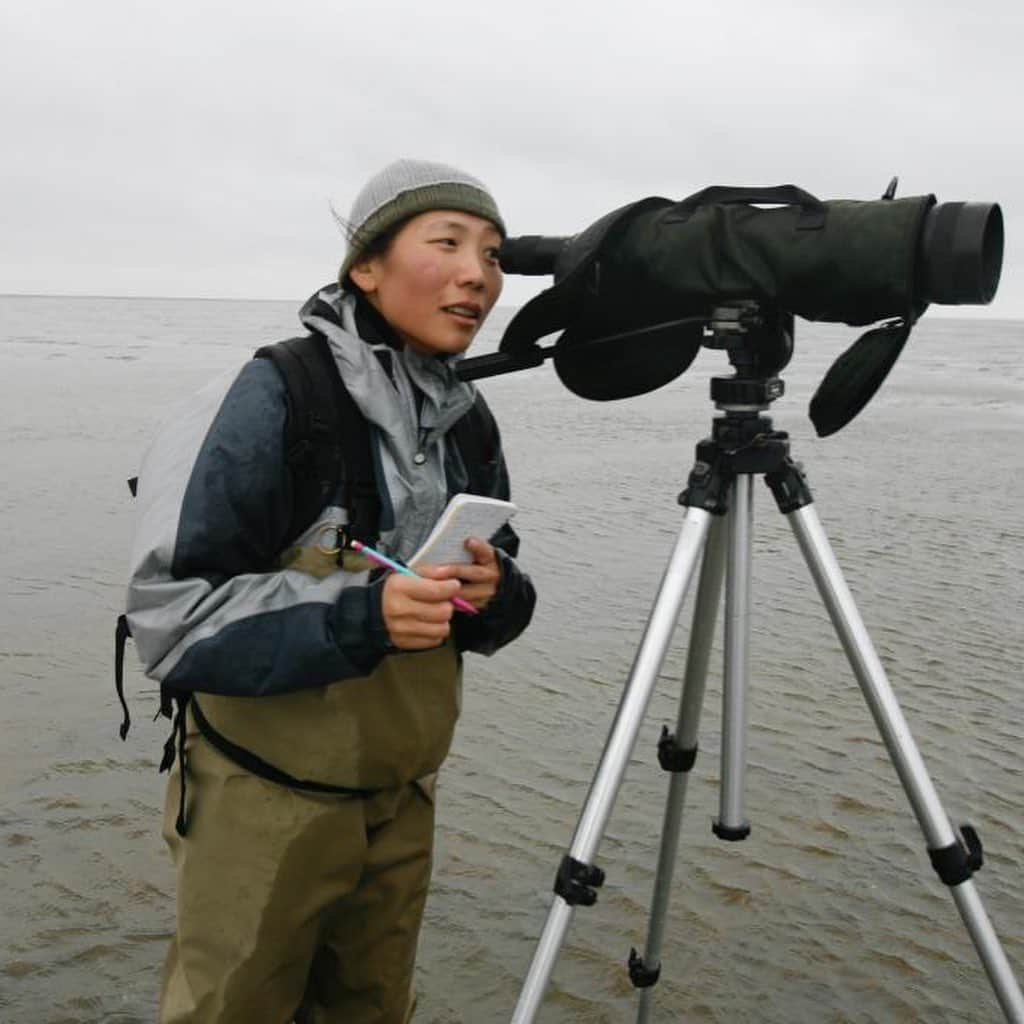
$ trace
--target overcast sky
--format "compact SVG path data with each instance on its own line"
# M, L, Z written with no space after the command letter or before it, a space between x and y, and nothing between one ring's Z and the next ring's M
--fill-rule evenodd
M299 0L224 4L211 0L5 0L0 9L0 292L301 299L334 275L344 244L327 208L329 196L345 213L362 182L392 158L410 156L453 162L488 182L513 233L571 234L619 204L654 193L679 199L709 184L798 184L822 198L877 198L895 174L903 195L933 192L942 200L1000 201L1006 217L1007 249L1000 292L986 315L1024 318L1024 4L1017 0L941 4L933 0L820 0L813 2L622 0L472 0ZM542 284L508 277L503 302L518 304Z

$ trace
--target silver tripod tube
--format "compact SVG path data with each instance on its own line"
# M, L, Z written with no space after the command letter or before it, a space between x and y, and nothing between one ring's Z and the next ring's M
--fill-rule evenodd
M715 518L706 548L695 601L682 694L680 699L675 732L676 743L682 751L696 750L700 717L704 699L707 673L723 582L726 538L724 520ZM662 827L661 843L653 893L651 914L642 962L650 969L660 970L660 959L686 794L690 771L676 771L671 774ZM640 990L637 1024L646 1024L650 1020L652 987L645 987Z
M711 514L701 509L689 508L661 584L600 763L584 806L570 847L569 856L583 865L591 865L609 818L641 725L674 631L685 596L704 547L711 523ZM573 905L560 895L555 896L512 1018L513 1024L527 1024L535 1019L572 916Z
M729 536L726 576L727 581L724 629L724 662L720 805L720 815L714 829L721 838L734 839L743 838L750 830L744 816L747 734L747 694L749 686L749 655L753 510L753 476L741 473L733 483L727 520Z
M930 850L940 850L959 842L928 773L891 686L839 568L813 506L809 504L786 515L876 723ZM1024 1024L1024 997L971 878L950 887L955 901L1005 1015L1012 1024Z

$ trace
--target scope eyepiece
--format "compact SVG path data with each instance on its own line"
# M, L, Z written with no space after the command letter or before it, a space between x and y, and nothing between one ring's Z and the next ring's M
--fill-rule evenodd
M499 251L499 262L502 270L507 273L522 275L539 276L554 274L556 260L568 241L568 237L528 235L504 239Z

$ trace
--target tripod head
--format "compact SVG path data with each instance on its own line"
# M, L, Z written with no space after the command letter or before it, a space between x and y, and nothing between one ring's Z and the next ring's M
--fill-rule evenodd
M776 375L788 364L793 352L793 315L786 313L765 313L755 300L744 300L715 308L701 340L704 347L724 350L736 373L731 377L713 377L711 381L711 397L716 406L724 411L755 412L765 409L784 393L784 382Z

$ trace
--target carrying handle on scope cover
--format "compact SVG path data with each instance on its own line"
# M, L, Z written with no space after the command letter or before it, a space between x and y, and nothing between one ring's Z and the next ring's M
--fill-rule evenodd
M891 320L867 332L835 361L820 384L810 403L809 414L818 435L824 437L835 433L857 416L875 394L894 365L908 338L918 314ZM827 211L825 204L811 194L793 184L767 187L710 186L675 205L662 219L667 223L685 223L700 206L716 204L777 204L798 206L801 211L795 226L797 230L815 230L824 228ZM895 179L887 189L885 197L891 199L895 191Z
M677 203L663 218L663 223L685 223L700 206L716 204L771 204L799 206L801 213L796 225L798 230L816 230L824 227L827 211L825 204L814 196L797 186L791 184L778 186L756 187L710 186Z

